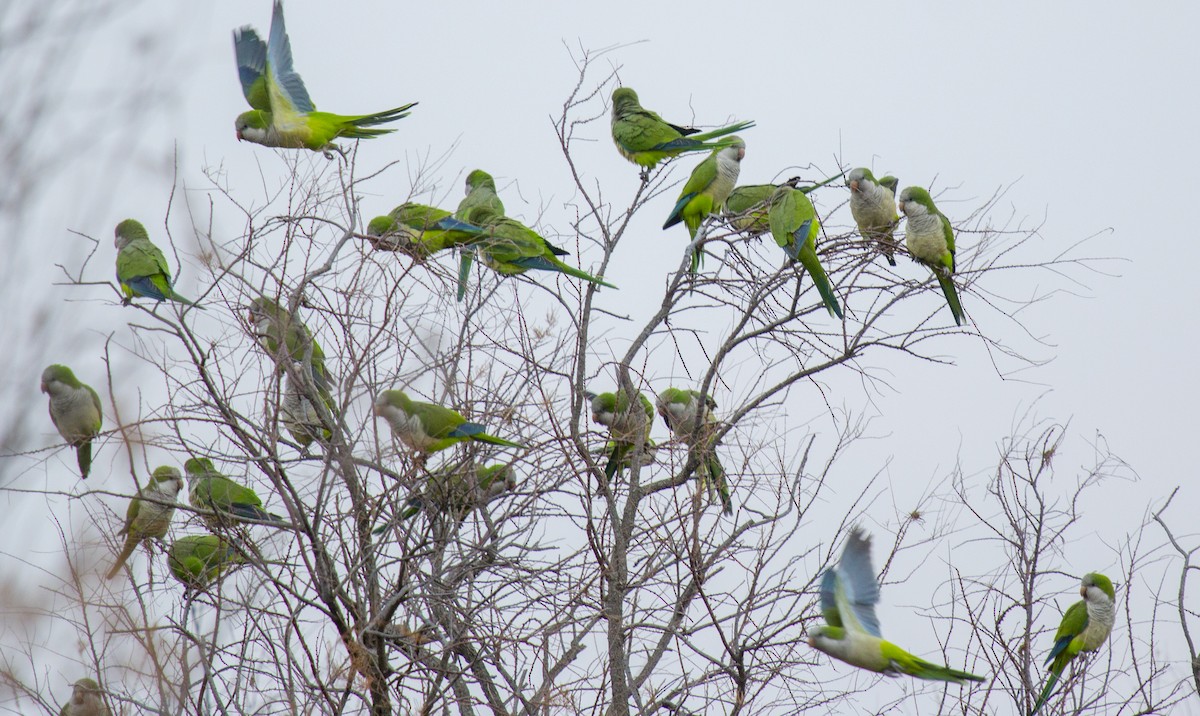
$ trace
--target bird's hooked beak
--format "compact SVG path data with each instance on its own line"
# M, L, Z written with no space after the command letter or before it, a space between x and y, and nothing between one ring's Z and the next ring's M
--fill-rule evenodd
M848 185L851 191L855 193L859 192L859 180L852 180Z
M48 387L48 383L45 381L41 381L40 386L40 392L48 394L49 390Z
M235 133L238 141L243 141L244 139L243 135L241 131L242 130L236 130Z
M744 148L739 148L738 153L738 161L740 161L744 159L746 152L745 148L743 147Z
M1086 600L1087 594L1087 589L1088 589L1086 585L1081 585L1080 590L1081 597L1085 598Z

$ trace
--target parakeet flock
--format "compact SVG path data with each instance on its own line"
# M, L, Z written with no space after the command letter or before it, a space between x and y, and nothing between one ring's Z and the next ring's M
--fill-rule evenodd
M747 145L739 134L756 126L749 120L706 132L669 122L642 106L633 88L619 87L612 92L611 135L620 155L640 168L643 182L657 164L694 152L707 152L684 184L662 228L682 223L688 231L691 274L703 269L705 225L722 222L747 238L769 233L787 257L809 276L831 320L843 321L852 308L843 304L820 258L821 221L809 194L844 175L803 187L798 177L778 184L736 185ZM227 572L253 559L245 547L249 527L287 529L290 521L268 510L254 490L221 473L212 457L193 454L182 467L159 466L128 504L120 550L106 576L118 577L139 546L160 543L167 537L186 472L189 505L212 533L179 537L165 548L167 568L190 595L209 589ZM458 300L463 300L475 260L504 277L534 271L556 272L595 286L616 289L608 280L565 263L567 253L506 213L492 177L480 169L467 175L466 194L454 212L409 202L371 220L361 236L374 250L397 252L423 263L443 251L458 253ZM416 102L365 115L340 115L317 111L294 65L280 1L276 0L267 42L248 26L234 31L235 60L242 90L251 108L235 119L236 138L272 147L341 153L334 140L373 138L396 130L383 126L407 116ZM664 387L654 401L640 392L633 398L623 391L585 394L593 421L608 430L594 473L609 483L626 471L653 464L658 447L650 437L656 411L687 454L697 493L730 517L736 510L730 475L719 456L721 427L714 398L688 387ZM875 609L881 590L870 557L870 538L857 528L850 532L839 563L821 577L819 605L824 625L809 628L809 645L850 665L875 672L956 683L984 681L985 677L926 661L883 639ZM279 421L302 451L329 444L340 428L339 406L333 397L337 384L321 347L300 314L304 304L291 305L260 295L245 307L246 326L281 378ZM907 219L904 247L911 258L931 271L958 326L966 319L955 284L955 229L924 188L912 185L899 192L895 177L876 178L868 167L845 172L850 210L864 247L895 267L902 248L895 238L901 218ZM518 454L528 447L495 434L451 408L415 400L399 388L374 395L373 410L422 469L431 455L471 441ZM382 535L423 510L459 521L517 486L514 458L494 465L454 462L425 472L426 482L409 496L405 510L374 531ZM1082 579L1082 600L1066 611L1047 660L1048 676L1032 714L1046 704L1066 666L1080 654L1098 650L1111 632L1115 615L1114 588L1109 578L1091 572ZM172 302L180 313L205 307L176 293L167 259L140 222L128 218L115 227L116 273L124 301ZM93 442L102 438L103 406L98 393L65 366L55 364L42 371L41 390L48 394L51 420L66 444L75 449L80 476L87 479L93 463ZM63 714L107 714L99 683L87 677L78 681Z

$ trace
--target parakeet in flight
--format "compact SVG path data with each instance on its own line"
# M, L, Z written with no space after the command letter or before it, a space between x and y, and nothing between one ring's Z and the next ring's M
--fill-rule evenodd
M912 256L932 270L940 285L957 325L962 325L965 317L952 277L956 269L954 233L949 220L937 209L927 190L921 187L911 186L902 191L899 198L899 207L906 217L906 247Z
M868 168L860 167L850 171L847 177L847 185L851 192L850 203L851 213L863 238L870 242L880 251L891 266L896 266L894 255L895 246L893 234L900 219L896 208L895 192L898 187L898 179L892 176L885 176L877 180Z
M408 498L404 508L394 521L373 530L376 535L383 533L395 522L406 520L423 511L437 515L445 515L455 521L462 522L470 512L515 489L517 485L517 475L510 465L500 464L470 466L460 464L441 468L429 474L422 487Z
M420 261L442 250L471 243L485 232L482 228L455 218L449 211L414 203L405 203L395 208L387 215L375 217L368 225L367 236L375 249L400 252Z
M590 402L593 421L608 428L610 439L606 447L608 454L605 470L605 477L611 481L618 471L629 466L629 459L638 447L649 455L656 447L649 438L654 416L654 406L643 393L638 392L638 406L631 406L626 391L598 393L585 392L585 396ZM651 457L641 459L641 465L651 461Z
M111 712L105 704L103 698L104 691L95 679L83 678L74 682L71 699L60 710L60 716L111 716Z
M740 170L740 163L745 155L745 144L739 137L731 136L728 145L715 150L695 168L684 186L674 207L663 226L664 230L681 222L687 227L690 240L694 241L698 230L705 217L720 211L725 201L735 187ZM702 261L703 249L697 247L692 257L691 272L695 273Z
M483 263L501 275L518 275L532 269L557 272L602 286L615 289L617 287L599 278L565 263L557 257L568 255L566 251L552 244L536 232L518 221L500 215L483 222L486 234L474 245Z
M191 535L179 538L168 548L168 566L174 577L190 591L204 590L225 572L245 563L245 559L229 540L213 534Z
M611 129L614 143L622 156L643 168L643 176L660 161L686 152L715 150L729 144L729 140L708 141L754 127L754 121L745 121L707 132L666 122L656 113L641 107L636 91L627 87L619 87L613 91Z
M812 203L804 192L785 185L776 189L770 200L770 208L768 213L770 230L776 242L793 262L797 260L810 275L831 317L843 318L843 314L828 277L816 254L816 237L819 233L820 223Z
M234 31L234 46L238 72L243 92L252 109L238 116L235 125L238 138L271 147L292 148L306 148L315 151L338 150L332 141L338 137L357 139L373 137L396 130L375 127L405 117L416 102L373 114L345 116L316 111L300 76L293 68L291 48L284 21L282 2L275 0L269 38L265 44L252 27L246 26Z
M139 544L152 538L162 538L167 534L175 509L176 498L183 485L183 477L178 469L170 466L160 466L153 472L147 485L140 489L137 496L130 500L124 525L117 535L125 535L124 544L107 576L108 580L115 578Z
M499 199L493 177L483 170L477 169L469 173L465 182L465 195L456 209L454 218L473 225L479 225L496 220L506 214L503 202ZM465 247L460 250L460 263L458 279L457 300L462 301L465 296L469 277L475 253L474 247Z
M1030 716L1034 716L1047 701L1067 665L1081 653L1094 651L1100 648L1108 638L1115 620L1115 590L1110 579L1100 573L1088 573L1081 580L1080 594L1084 598L1068 608L1055 635L1055 643L1045 662L1050 668L1046 683L1036 703L1030 712Z
M697 479L702 489L707 489L710 495L715 492L722 506L723 514L730 515L733 510L731 497L725 471L718 458L712 436L717 427L717 422L711 411L717 407L712 398L695 390L670 387L660 393L657 398L657 411L671 432L681 439L684 443L697 450L700 463L696 470Z
M232 521L247 520L281 523L285 522L280 516L264 511L262 501L252 489L235 482L217 471L210 459L191 457L184 464L189 486L188 502L198 510L207 511L214 514L204 516L213 527L226 526Z
M53 423L64 440L76 448L78 465L82 478L86 479L90 472L92 457L92 441L100 432L102 425L101 401L95 390L79 381L68 367L55 363L44 370L41 378L40 391L49 395L49 412Z
M132 219L126 219L115 227L115 245L118 251L116 261L116 274L125 297L126 306L135 296L151 298L158 302L169 300L186 305L197 305L175 292L169 268L163 252L150 241L147 231L141 223Z
M303 364L308 361L311 366L311 372L317 388L326 396L330 388L331 379L325 364L325 357L320 345L315 340L311 332L303 322L274 300L265 296L261 296L252 300L248 308L248 318L255 336L263 349L278 367L279 372L284 372L284 361L289 360Z
M439 451L466 440L471 440L500 446L521 449L525 446L485 433L483 425L469 422L458 412L438 405L412 400L401 390L387 390L379 393L374 404L375 415L386 420L396 437L413 450L423 455Z
M923 679L962 683L966 681L986 681L984 677L932 663L915 656L882 638L875 606L879 600L879 586L872 566L870 554L871 540L862 530L855 528L848 537L838 566L827 570L822 577L820 589L820 605L826 626L812 626L808 632L810 646L851 665L890 676L905 674Z

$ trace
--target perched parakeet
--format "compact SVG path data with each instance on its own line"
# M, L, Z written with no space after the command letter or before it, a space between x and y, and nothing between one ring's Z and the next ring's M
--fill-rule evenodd
M686 152L715 150L729 144L728 140L708 141L754 127L754 121L745 121L703 133L696 129L667 123L656 113L641 107L636 91L627 87L619 87L613 91L611 128L613 140L620 154L628 160L644 168L644 173L650 170L660 161Z
M262 501L252 489L235 482L217 471L210 459L191 457L184 464L189 486L188 502L198 510L208 511L213 515L203 515L212 526L228 525L232 520L251 520L281 523L286 522L279 516L265 511L262 507Z
M168 566L173 575L179 581L189 590L204 590L225 572L245 562L245 558L228 539L212 534L205 535L190 535L177 539L168 550Z
M323 395L328 395L331 379L325 364L325 357L320 345L315 340L311 332L303 322L274 300L265 296L261 296L252 300L248 309L249 322L260 345L277 366L280 372L284 372L284 361L289 360L303 364L308 361L316 385Z
M374 404L375 415L386 420L395 435L411 449L423 455L439 451L466 440L472 440L505 447L523 449L525 446L485 433L483 425L469 422L458 412L438 405L412 400L401 390L389 390L380 392Z
M95 390L79 381L68 367L55 363L44 370L41 378L40 391L49 395L49 411L52 421L62 437L71 445L76 448L78 465L82 478L86 479L90 471L92 459L92 441L100 432L102 425L102 412L100 399Z
M536 232L518 221L500 215L484 222L485 235L475 246L483 263L501 275L518 275L532 269L558 272L605 287L617 288L602 279L568 265L556 257L569 254L565 251L552 244Z
M895 192L898 186L898 180L892 176L886 176L877 180L868 168L855 168L847 175L847 185L851 191L850 204L851 213L863 238L875 245L891 266L897 266L894 257L895 246L893 234L899 219L895 202Z
M816 237L819 233L820 223L812 203L804 192L785 185L778 188L770 198L769 225L774 239L792 261L799 261L811 277L831 317L843 318L843 314L826 273L818 258L816 251Z
M176 498L183 485L183 477L178 469L170 466L160 466L154 470L146 486L140 489L137 496L131 499L128 506L124 526L117 534L125 536L124 544L107 576L108 580L115 578L138 545L147 539L164 537L168 531L175 509Z
M314 393L322 399L331 416L336 415L336 405L330 395L315 388L309 380L306 386L302 381L307 374L299 363L293 363L295 370L287 375L279 409L279 421L289 432L295 441L306 449L314 440L324 443L331 439L332 434L322 421L319 413L309 396Z
M921 187L911 186L902 191L899 198L899 207L906 217L906 247L913 257L930 268L939 282L957 325L962 325L965 317L952 277L956 269L954 233L949 220L936 208L927 190Z
M1046 702L1067 665L1081 653L1096 651L1107 639L1115 621L1115 590L1110 579L1100 573L1088 573L1081 580L1080 594L1084 598L1068 608L1055 635L1055 643L1045 662L1050 668L1047 681L1036 703L1030 712L1030 716L1034 716Z
M745 142L733 135L729 140L729 145L715 150L695 168L683 188L675 206L663 226L664 230L683 221L688 230L690 240L695 240L696 234L703 220L711 214L718 213L734 188L740 171L740 163L745 155ZM698 247L692 257L691 270L695 274L702 260L703 250Z
M638 402L641 408L641 412L631 405L625 391L598 393L585 392L585 396L590 402L593 421L609 428L608 457L605 468L605 476L611 481L620 469L627 467L630 456L640 446L647 452L655 448L649 437L653 421L654 406L643 393L638 392Z
M828 569L823 575L820 590L820 604L826 626L812 626L808 632L810 646L856 667L891 676L906 674L923 679L962 683L967 680L983 682L986 678L925 661L882 639L875 606L879 600L879 586L872 567L870 554L871 540L862 530L855 528L850 534L837 567Z
M717 427L717 422L711 411L717 407L712 397L695 390L670 387L657 396L657 410L670 431L699 452L699 463L696 473L701 488L717 495L724 514L731 515L733 510L731 497L725 471L718 458L712 436Z
M482 228L454 218L449 211L414 203L405 203L392 210L389 214L374 218L368 225L367 236L375 249L400 252L420 261L441 250L470 243L478 238L483 232Z
M339 136L355 139L368 138L396 131L374 127L405 117L416 102L373 114L345 116L316 111L300 76L293 68L292 55L280 0L276 0L273 11L269 41L264 43L253 28L246 26L234 31L234 45L239 77L245 97L253 109L238 116L235 125L238 138L271 147L292 148L306 148L315 151L337 150L332 141Z
M485 222L494 221L504 216L505 208L497 193L495 182L492 176L483 170L477 169L468 174L465 184L465 195L456 209L455 218L473 225L481 225ZM467 285L475 252L473 246L460 249L460 263L458 279L457 300L462 301L466 293Z
M428 513L447 516L456 521L462 521L473 510L484 507L487 503L517 488L517 475L509 464L483 465L456 465L439 469L429 474L422 488L407 498L405 508L394 521L402 521L410 518L423 510ZM373 534L381 534L391 527L391 523L374 529Z
M116 261L116 274L125 297L124 303L128 305L134 296L151 298L159 302L169 300L187 305L197 305L174 291L170 271L163 252L150 241L147 231L142 224L132 219L126 219L115 227L115 245L118 251Z
M770 200L777 188L787 186L807 194L842 177L843 172L814 184L800 185L801 177L793 177L780 184L766 184L736 186L724 203L723 214L734 229L754 237L769 231L769 216Z
M83 678L74 682L72 695L70 701L63 705L60 711L60 716L111 716L111 712L104 702L103 697L104 692L96 680L89 678Z

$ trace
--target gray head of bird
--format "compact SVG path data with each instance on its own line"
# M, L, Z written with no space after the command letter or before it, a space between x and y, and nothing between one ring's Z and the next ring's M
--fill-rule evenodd
M1106 595L1109 601L1115 601L1115 591L1112 583L1110 579L1104 575L1092 572L1085 575L1081 581L1080 594L1086 600L1091 601L1098 600L1101 594Z
M866 180L873 182L875 181L873 176L869 169L861 167L850 170L847 176L847 185L853 193L860 193L860 183Z
M114 232L114 245L119 250L125 247L136 240L148 240L148 233L141 223L133 219L127 219L116 225Z

